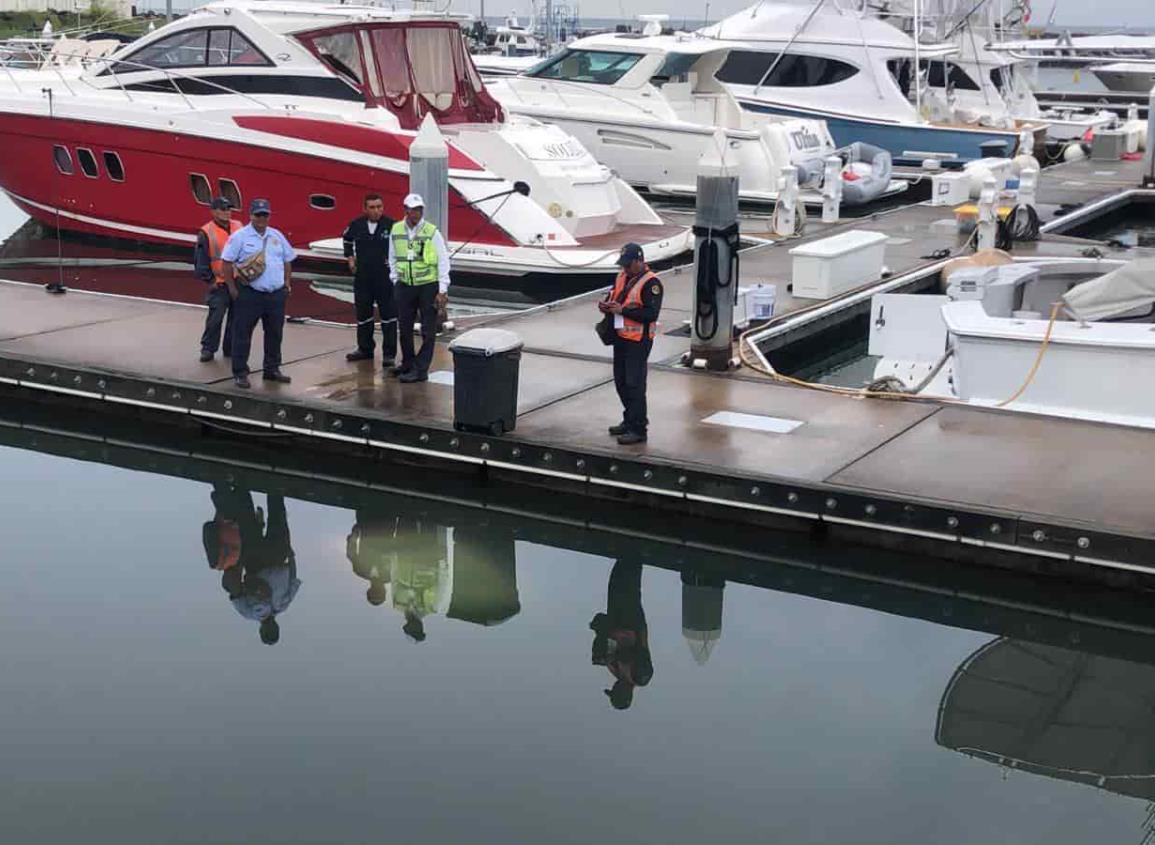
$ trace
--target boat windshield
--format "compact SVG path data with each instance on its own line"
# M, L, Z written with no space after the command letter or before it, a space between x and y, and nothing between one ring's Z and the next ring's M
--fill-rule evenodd
M407 21L343 25L299 34L297 38L334 73L362 93L370 107L387 108L396 115L402 128L416 129L425 115L431 113L439 123L491 123L501 120L501 108L487 91L466 49L460 28L457 24L437 21Z
M610 85L615 84L641 60L643 54L590 50L569 50L540 64L526 74L538 78L587 83Z

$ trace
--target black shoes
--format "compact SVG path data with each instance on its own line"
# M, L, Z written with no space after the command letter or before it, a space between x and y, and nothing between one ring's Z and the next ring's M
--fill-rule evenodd
M400 365L396 365L394 366L390 366L387 370L390 375L399 377L412 371L412 368L407 368Z
M238 388L247 390L251 388L251 384L246 375L238 375L234 377L234 385Z
M267 372L263 372L263 379L267 381L285 384L291 383L292 379L289 376L278 370L279 371Z
M365 352L359 349L345 355L346 360L350 362L355 362L365 360L372 360L374 356L372 352Z
M395 358L384 358L382 361L382 366L383 370L387 372L391 372L395 367Z
M214 353L209 351L202 351L200 354L199 360L203 363L212 361L214 358Z
M617 424L609 427L608 430L609 435L617 437L625 434L628 432L628 428L623 424Z
M399 374L399 381L402 383L411 383L424 382L428 380L428 374L417 370L410 370Z
M69 291L63 284L57 283L52 283L45 286L45 290L49 293L58 295L65 294Z
M619 445L634 445L647 442L647 435L639 433L626 431L627 432L618 437L617 441Z

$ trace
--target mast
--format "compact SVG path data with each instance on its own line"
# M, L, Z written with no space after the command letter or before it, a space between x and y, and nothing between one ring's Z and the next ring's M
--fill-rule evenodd
M920 52L921 6L921 0L914 0L914 17L913 21L914 51L915 106L918 117L922 120L922 84Z

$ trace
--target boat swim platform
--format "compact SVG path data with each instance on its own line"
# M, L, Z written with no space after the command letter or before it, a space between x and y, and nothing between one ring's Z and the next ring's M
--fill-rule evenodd
M227 362L199 363L196 352L205 312L200 307L78 292L52 297L35 285L0 281L0 397L52 398L65 407L118 409L134 415L286 436L286 442L321 453L346 452L469 472L657 509L711 516L733 523L794 526L886 546L932 545L944 554L1072 577L1155 584L1155 521L1148 501L1155 470L1155 431L918 400L888 401L845 397L776 383L749 369L710 374L678 365L690 342L680 324L691 316L693 272L665 272L667 296L649 375L651 434L647 445L620 448L605 432L620 416L608 351L593 334L598 292L517 313L463 321L509 328L523 339L517 429L502 437L456 432L452 424L452 358L442 337L427 384L401 385L366 362L345 362L354 340L349 327L293 322L285 327L283 370L293 377L292 385L266 384L257 375L249 392L234 388ZM891 235L886 261L897 276L932 265L932 250L959 245L959 235L948 225L952 209L917 205L817 229L812 239L840 228L876 228ZM1100 198L1138 181L1137 163L1080 162L1045 170L1040 188L1056 206L1062 202L1061 181L1097 182ZM790 242L751 249L742 258L746 282L788 279ZM1080 244L1027 244L1029 254L1050 255ZM781 295L784 315L813 302ZM255 337L252 364L259 366L260 338Z

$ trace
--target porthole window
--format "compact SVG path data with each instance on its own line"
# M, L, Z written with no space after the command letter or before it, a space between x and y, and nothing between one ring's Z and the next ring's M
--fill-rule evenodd
M329 195L321 194L312 194L309 199L310 206L315 209L322 210L332 210L336 207L336 202L335 198Z
M77 148L77 156L81 169L85 176L93 179L98 178L99 174L98 166L94 155L91 150L84 148Z
M116 182L123 182L125 179L125 173L123 165L118 153L106 151L103 154L105 169L110 179Z
M228 200L234 209L242 209L242 198L240 190L236 182L230 179L220 179L218 183L219 190L222 197Z
M59 145L54 145L53 150L53 155L55 164L59 172L65 175L74 175L74 167L71 155L69 151L66 147Z
M210 206L212 198L212 193L210 185L206 177L200 174L190 174L189 177L191 190L197 203L203 205Z

